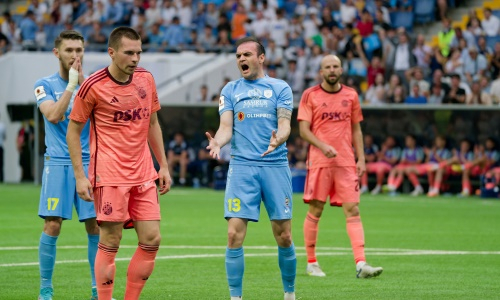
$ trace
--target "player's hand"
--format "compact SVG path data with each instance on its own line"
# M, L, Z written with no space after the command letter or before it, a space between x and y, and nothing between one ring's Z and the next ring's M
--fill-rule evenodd
M94 201L93 190L93 188L89 180L85 177L84 179L77 179L76 182L76 190L79 197L85 201L89 202Z
M335 148L333 146L326 144L325 143L321 150L326 157L329 158L333 158L337 156L337 152Z
M66 89L67 90L71 92L73 92L76 88L79 82L79 72L78 70L80 62L79 58L76 58L71 67L69 71L69 75L68 82ZM81 66L80 64L80 68L81 70Z
M85 78L84 77L83 70L80 58L77 57L75 60L74 65L75 63L77 64L75 69L78 71L78 83L80 86L83 82ZM71 66L74 67L76 66Z
M276 131L274 130L273 129L272 134L270 140L270 142L267 151L266 151L260 156L263 157L268 154L275 150L279 145L279 142L277 138Z
M364 161L360 160L358 160L358 162L356 164L356 172L358 177L359 177L363 176L366 171L366 165Z
M172 180L168 170L168 168L160 168L159 172L158 170L159 182L159 187L160 195L163 195L170 191Z
M206 132L205 134L209 142L209 145L205 148L211 152L209 152L210 156L214 159L220 159L220 146L217 141L213 138L209 132Z

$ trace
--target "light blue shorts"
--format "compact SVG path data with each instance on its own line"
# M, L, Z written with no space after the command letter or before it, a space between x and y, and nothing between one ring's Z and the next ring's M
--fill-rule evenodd
M43 172L38 215L42 218L51 217L60 217L65 220L71 220L73 205L75 206L79 219L81 222L87 219L96 217L94 203L85 201L78 197L76 190L76 183L72 165L45 165ZM86 176L88 173L88 164L83 165Z
M291 173L288 166L278 167L270 167L238 165L230 165L228 171L224 204L225 210L225 218L239 218L257 222L260 215L260 207L261 201L264 203L270 220L288 220L292 218L292 194Z

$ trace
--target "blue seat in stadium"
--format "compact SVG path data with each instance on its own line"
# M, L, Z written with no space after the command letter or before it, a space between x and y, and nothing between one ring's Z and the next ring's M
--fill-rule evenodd
M293 16L297 5L298 4L294 1L286 1L284 7L285 11L288 16Z
M390 15L392 25L396 28L403 27L408 31L411 32L413 28L414 15L413 12L391 12Z
M427 23L431 22L435 20L435 14L436 0L419 0L415 2L414 10L415 22L423 24L423 23Z
M496 35L498 36L486 36L486 41L487 47L491 47L489 48L494 49L496 43L499 42L500 42L500 35Z
M500 18L500 10L493 10L492 13L494 15L498 18Z

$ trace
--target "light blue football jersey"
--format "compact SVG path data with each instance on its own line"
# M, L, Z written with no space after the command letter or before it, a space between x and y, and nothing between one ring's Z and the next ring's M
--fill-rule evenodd
M44 115L45 135L45 141L46 149L44 161L45 165L71 165L71 162L66 139L67 128L69 123L68 117L73 106L74 98L78 91L79 87L78 85L73 94L68 107L61 121L56 124L49 122ZM58 72L50 76L45 77L37 81L34 86L34 92L38 108L43 101L52 100L57 102L65 90L68 82L61 78ZM90 122L87 122L81 134L82 158L84 164L89 163L90 158L89 143Z
M222 89L219 101L219 113L220 115L226 111L233 111L233 133L231 141L231 164L238 164L258 166L269 166L288 165L287 150L285 143L276 148L274 151L263 157L260 156L267 150L273 130L278 130L277 108L284 108L291 111L293 108L293 96L291 88L285 81L266 76L253 81L242 78L230 82Z

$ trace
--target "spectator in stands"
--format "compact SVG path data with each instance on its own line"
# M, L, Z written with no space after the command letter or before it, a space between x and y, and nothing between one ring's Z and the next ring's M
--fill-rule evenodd
M122 2L117 0L108 0L107 4L105 6L104 20L105 24L114 26L121 25L123 21L124 13L124 6Z
M219 18L218 23L216 29L218 35L220 36L221 32L224 31L227 36L227 39L231 38L229 36L229 35L231 31L231 25L226 15L222 13L222 14L219 15Z
M35 0L31 0L31 4L28 7L28 11L32 11L34 14L35 18L35 22L39 23L44 21L45 14L47 14L49 9L47 5L44 1Z
M202 29L208 23L206 22L207 16L205 6L205 5L202 1L198 1L196 5L196 10L192 20L192 27L194 27L198 30Z
M211 100L209 96L208 87L206 84L204 84L200 86L200 92L198 96L196 97L195 102L200 103L207 103Z
M492 12L491 8L487 7L483 9L484 17L483 21L482 19L481 25L484 31L487 36L496 36L500 34L500 21L496 16L492 14Z
M163 5L161 11L162 25L166 26L170 25L173 19L177 14L177 9L175 5L173 4L173 0L163 0ZM213 27L214 26L218 25L215 23L218 22L216 20L214 25L213 23Z
M92 16L94 12L94 5L92 0L86 0L85 3L85 9L83 13L76 19L74 23L75 25L84 26L91 25L93 21Z
M461 53L459 49L453 49L451 53L449 60L445 63L444 70L446 74L458 74L461 76L465 75L464 74L464 65Z
M477 40L477 45L478 53L485 56L488 62L489 61L490 61L494 52L492 48L490 48L487 44L486 38L484 36L480 36Z
M92 17L93 22L104 22L105 18L105 13L106 15L105 8L103 2L98 0L95 4L95 8Z
M355 5L353 0L346 0L344 4L343 2L340 7L340 14L341 20L344 25L351 24L353 24L355 21L357 13L357 9Z
M210 2L206 4L206 23L212 27L212 28L216 28L218 24L219 20L219 14L220 14L215 4L216 3Z
M377 12L379 12L382 14L383 22L389 25L390 27L391 21L389 11L389 9L388 8L384 6L384 1L382 0L376 0L374 1L375 5L375 9L372 11L370 11L372 15L376 17L377 21L378 19L380 23L382 20L378 18L377 17Z
M486 75L487 69L487 65L488 63L484 55L478 53L478 50L476 46L469 46L468 51L469 56L464 60L463 69L465 78L469 84L480 79L482 77Z
M260 10L256 12L256 19L252 21L248 27L249 29L249 33L254 36L258 38L260 40L262 40L267 36L269 27L269 20L265 19L262 10L261 12Z
M318 74L323 56L323 53L321 47L317 45L313 45L311 49L311 54L308 59L307 62L306 72L305 75L306 87L309 87L315 85Z
M248 19L248 17L244 5L240 3L239 2L236 6L236 11L233 15L231 22L232 31L231 32L231 37L233 41L233 42L247 35L245 25Z
M334 26L338 26L338 24L333 17L331 9L327 6L326 6L322 8L321 13L321 18L323 25L325 25L331 30Z
M314 7L310 7L307 11L307 15L305 18L302 23L303 29L303 36L304 40L306 40L310 39L314 36L319 34L319 28L323 23L323 22L318 16L318 12L316 8Z
M489 66L489 70L491 74L491 77L493 80L497 78L500 73L500 42L496 42L494 46L494 51L491 58Z
M454 28L454 30L455 34L450 44L450 48L455 48L459 46L459 40L461 39L465 39L467 45L469 46L476 45L476 39L474 35L471 31L467 30L464 31L458 26Z
M223 52L227 52L232 51L234 47L233 46L229 38L229 34L226 30L222 30L218 32L218 37L216 45L219 51Z
M480 37L478 36L484 35L484 31L482 27L481 28L481 23L479 19L477 17L470 19L470 25L468 25L467 30L468 31L472 33L475 37Z
M269 38L274 40L277 46L284 48L288 46L288 42L289 24L288 20L285 17L285 13L283 9L276 9L276 19L270 21L269 28Z
M402 85L400 77L396 74L392 74L390 77L389 81L386 83L384 89L385 89L385 93L387 98L391 98L394 94L395 89L398 87L402 87Z
M365 98L364 102L365 104L376 105L381 105L387 103L385 93L385 82L383 73L377 73L375 78L375 82L369 87L365 94Z
M193 162L196 166L196 173L200 173L194 175L198 176L201 175L201 182L203 186L211 186L213 183L213 172L214 168L222 164L217 160L212 158L209 154L209 150L205 149L208 145L208 140L204 139L201 143L198 152L197 159ZM207 131L213 136L215 132L212 128Z
M451 21L448 19L443 19L442 22L443 30L438 33L438 44L442 54L445 57L447 57L450 51L450 45L455 35L455 33L451 28Z
M11 51L18 51L22 50L21 37L21 29L18 27L13 19L12 18L9 22L8 31L6 35L9 41Z
M447 18L448 2L448 0L437 0L437 4L439 16L439 19L442 20Z
M8 35L9 29L9 23L12 19L12 17L9 11L5 11L3 14L3 22L1 23L0 32L1 32L5 35Z
M427 99L420 90L420 87L418 83L413 83L415 84L411 85L412 89L411 93L406 97L405 102L407 104L425 104L427 103Z
M421 68L425 75L429 74L430 70L430 63L432 54L432 50L429 46L425 44L425 38L423 34L419 34L416 39L416 43L412 51L412 53L415 57L417 66Z
M186 176L187 166L189 162L188 151L188 146L184 138L184 135L180 132L176 132L173 139L168 146L168 151L167 155L169 164L169 171L173 177L175 167L179 167L179 183L184 186L186 182Z
M167 46L167 41L166 37L164 33L160 28L160 24L159 23L155 23L151 25L150 30L147 34L148 38L148 43L146 46L147 51L150 52L164 52Z
M396 87L392 96L388 98L389 102L390 103L394 103L399 104L404 103L404 102L406 98L406 91L404 87L404 86L401 85Z
M69 0L62 0L59 9L60 18L59 21L60 24L64 24L69 22L72 23L73 21L73 5L71 1Z
M60 10L61 0L54 0L50 9L50 20L51 24L55 24L55 25L59 24L60 20Z
M20 29L21 39L23 50L33 51L37 50L37 46L35 40L36 33L38 30L38 26L35 21L35 15L33 11L28 10L21 22L19 26Z
M445 93L445 94L449 92L450 87L447 83L443 81L443 71L439 69L433 73L433 75L431 83L431 89L435 86L440 86L441 88Z
M9 40L8 38L4 33L0 31L0 56L6 53L9 49Z
M459 74L454 74L452 75L451 76L451 84L450 89L446 95L445 96L442 103L447 104L464 104L465 102L466 93L464 89L459 87L461 78Z
M178 9L177 15L179 18L180 23L183 27L188 28L190 27L192 22L193 14L191 6L191 1L189 0L181 0L181 5Z
M431 89L431 93L428 99L428 103L431 104L438 104L436 105L442 104L445 94L445 92L442 85L440 84L438 85L433 85Z
M364 9L362 12L361 16L361 20L357 22L356 27L359 31L359 32L362 37L366 37L370 35L374 32L374 25L372 17L368 11L369 10Z
M289 60L288 61L288 68L285 76L285 80L289 85L291 88L295 99L295 96L299 96L300 98L300 94L304 91L304 72L297 68L297 61L292 59L291 59Z
M419 87L419 93L417 94L413 93L415 92L410 93L410 96L415 97L421 96L428 97L428 96L430 92L430 85L424 78L424 74L422 69L418 67L414 67L408 74L409 74L408 80L411 87L413 87L416 83Z
M264 15L264 17L272 22L273 21L277 19L278 11L274 6L269 4L267 0L263 0L261 3L261 9L259 10L263 11Z
M408 86L406 73L415 65L415 58L411 51L411 46L409 42L408 37L406 33L399 33L399 43L396 47L395 53L394 68L395 73L401 78L406 88Z
M86 49L88 46L89 50L99 51L103 52L107 50L107 35L103 32L101 23L96 21L95 20L92 24L92 30L88 37L87 36L86 45Z
M374 31L377 32L381 29L387 30L391 28L390 22L386 22L388 21L385 19L384 13L382 9L377 9L373 23L374 23Z
M466 104L471 105L492 105L492 101L490 95L487 93L481 90L480 84L479 81L474 81L471 86L471 93L467 95L466 96Z
M171 50L178 51L180 47L182 47L186 44L183 27L180 23L180 18L176 16L172 19L172 23L167 28L165 32L165 38L166 46Z
M158 24L162 22L161 11L157 0L149 0L149 6L145 11L146 25L145 23L146 29L150 27L154 24L158 23Z
M397 0L396 3L398 4L396 4L399 11L403 11L412 12L413 8L413 0Z
M46 47L47 45L47 34L44 29L43 23L39 23L41 24L38 24L38 30L35 35L35 43L38 50L43 50L41 51L48 50ZM54 45L49 45L50 49L54 48L52 46Z
M302 47L304 43L303 35L304 31L304 27L302 23L302 18L298 15L294 15L291 20L288 33L289 47Z
M209 51L214 48L215 45L217 41L215 36L213 34L213 29L210 25L206 24L203 31L200 35L198 35L196 43L199 52L202 52Z

